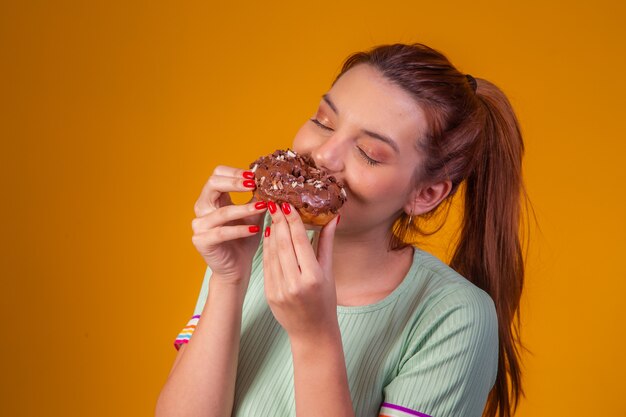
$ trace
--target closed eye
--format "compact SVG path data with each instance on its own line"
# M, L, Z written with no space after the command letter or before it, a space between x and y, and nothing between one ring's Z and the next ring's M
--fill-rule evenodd
M359 147L357 147L359 153L366 163L372 166L375 166L380 164L380 162L369 157L365 151L364 151Z
M333 131L333 129L325 125L318 120L318 119L313 118L309 120L311 121L317 126L327 131Z

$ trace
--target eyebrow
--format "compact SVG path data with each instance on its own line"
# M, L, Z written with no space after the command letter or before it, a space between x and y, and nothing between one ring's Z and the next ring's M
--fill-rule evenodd
M398 146L395 141L388 137L368 130L363 130L363 133L375 139L377 139L384 142L394 149L396 153L400 153L399 147Z
M394 149L396 153L400 153L399 147L395 141L388 137L378 133L372 131L366 130L362 130L364 134L373 138L384 142ZM327 93L322 96L323 99L334 112L335 112L338 116L339 112L336 106L332 101Z

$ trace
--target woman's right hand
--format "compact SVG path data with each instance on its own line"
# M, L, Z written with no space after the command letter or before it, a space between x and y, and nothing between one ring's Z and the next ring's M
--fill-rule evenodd
M240 192L253 191L255 187L254 176L253 172L225 166L217 166L206 183L194 207L196 217L192 222L193 235L192 240L193 244L211 269L214 277L238 284L248 279L251 271L251 262L260 240L260 232L267 203L252 201L243 205L234 205L228 192Z

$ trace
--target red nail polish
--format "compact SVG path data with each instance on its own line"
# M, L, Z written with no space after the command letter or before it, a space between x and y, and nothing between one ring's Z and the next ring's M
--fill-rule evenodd
M264 235L265 237L269 237L270 235L270 226L267 226L265 230Z
M250 233L255 233L259 232L260 228L259 226L255 225L251 226L249 228Z
M255 174L253 172L249 171L245 171L244 173L243 171L243 178L248 179L254 179Z
M281 208L283 212L283 213L287 215L290 214L291 210L290 204L286 202L284 202L281 204Z
M275 203L271 201L270 201L266 204L268 204L268 208L271 214L274 214L276 212L277 208Z
M253 180L248 179L243 181L243 185L248 188L255 188L255 181Z
M267 203L263 201L258 201L260 202L256 202L254 206L256 209L261 210L267 208Z

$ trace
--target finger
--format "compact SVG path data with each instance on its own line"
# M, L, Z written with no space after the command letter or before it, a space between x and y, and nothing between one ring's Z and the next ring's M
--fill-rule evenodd
M228 166L221 165L214 168L213 175L227 176L234 177L242 177L246 178L253 179L254 175L253 171L251 170L242 169ZM251 175L244 176L243 174L248 171Z
M311 270L318 267L318 263L312 246L301 218L297 211L289 203L283 203L281 206L284 217L289 226L290 235L290 239L292 243L292 247L295 252L296 257L299 264L302 269Z
M282 271L279 264L276 263L275 249L273 243L274 237L272 233L274 231L268 226L265 230L264 234L263 249L263 260L264 282L265 292L267 300L270 302L277 300L280 289L280 282L282 282Z
M208 248L213 245L241 238L249 237L258 234L261 228L257 225L238 225L236 226L228 226L218 227L202 233L194 234L192 238L193 245L200 250Z
M271 230L270 226L267 226L264 232L263 244L262 251L263 271L265 292L268 299L267 295L273 293L274 288L271 282L271 266L269 261L270 257L270 244L269 239Z
M232 176L212 175L207 182L199 198L200 201L211 203L215 202L221 193L228 192L238 192L236 191L244 192L256 188L254 181L254 179L243 177L243 175L239 176Z
M319 236L317 258L321 267L328 274L325 276L332 276L332 264L333 250L334 236L339 219L338 215L326 225L322 229Z
M225 225L230 222L243 219L262 213L266 211L267 205L265 202L260 201L243 205L231 205L219 208L201 217L198 217L192 220L192 230L196 233L200 233L212 228Z
M300 277L299 259L297 258L293 243L289 224L286 219L282 209L280 210L276 210L271 214L272 216L273 231L275 237L273 244L275 245L277 257L281 266L283 274L287 279ZM289 207L288 203L283 203L280 207ZM291 208L284 210L287 212Z
M232 176L212 175L205 185L195 205L196 216L200 217L208 213L212 208L219 207L218 201L224 193L233 192L253 191L256 187L253 179L243 177L244 173L249 177L248 171L242 171L241 176Z

